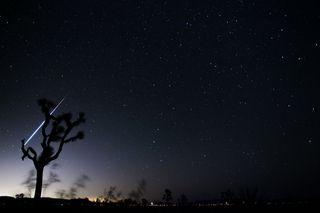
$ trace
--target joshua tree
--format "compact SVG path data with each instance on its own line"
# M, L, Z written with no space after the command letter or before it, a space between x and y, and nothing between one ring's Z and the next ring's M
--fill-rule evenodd
M84 138L84 133L80 131L76 134L72 136L69 136L72 130L79 125L84 122L85 122L84 113L79 113L79 116L76 120L72 121L72 113L64 113L59 116L54 116L50 114L50 110L56 105L51 102L45 99L39 99L38 103L45 117L45 120L41 130L43 139L41 143L42 151L38 156L37 152L33 148L29 146L26 148L24 139L21 141L22 143L21 149L23 153L22 159L23 161L26 157L33 161L37 173L36 178L36 187L34 197L36 199L40 199L42 190L43 175L44 167L48 165L52 161L56 160L59 156L65 144ZM54 147L58 148L56 151Z

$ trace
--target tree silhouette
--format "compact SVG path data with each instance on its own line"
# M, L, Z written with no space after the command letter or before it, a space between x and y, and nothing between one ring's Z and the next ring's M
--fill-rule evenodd
M19 193L21 194L16 194L15 197L17 199L23 199L25 195L23 194L25 193Z
M108 190L105 188L104 190L103 201L108 203L112 202L111 203L119 201L121 199L122 193L119 191L118 191L116 186L110 186Z
M236 202L236 197L232 190L231 189L227 189L225 192L221 192L220 197L221 202L225 204L231 204Z
M138 181L138 186L136 190L132 190L129 194L130 199L131 199L135 201L138 203L140 203L142 198L146 191L146 189L147 183L145 179L143 179Z
M66 197L66 190L62 189L58 190L55 192L55 193L57 197L62 199Z
M79 189L83 188L87 188L86 187L87 182L90 180L90 177L84 174L83 174L72 184L68 191L67 191L63 189L56 191L56 196L60 198L64 198L75 199L78 195L78 193Z
M243 205L248 205L250 206L255 205L257 204L259 200L258 195L258 188L250 188L247 186L246 185L245 189L241 189L240 192L240 199Z
M172 194L171 190L167 189L165 189L165 191L162 199L163 199L166 204L168 205L172 204L170 203L172 200Z
M77 197L78 195L78 193L79 189L84 188L86 188L86 184L90 179L90 177L84 174L80 176L73 184L70 188L68 193L66 195L67 198L73 199Z
M179 207L180 206L186 206L188 204L188 200L185 194L181 194L179 198L177 199Z
M144 207L148 206L149 203L147 199L143 198L141 200L141 205Z
M74 136L69 136L72 130L80 124L85 122L84 113L79 113L79 116L76 120L72 121L72 113L64 113L56 117L50 114L50 110L56 105L46 99L38 99L38 104L41 108L41 110L45 117L45 120L41 130L43 139L41 143L42 151L38 156L37 152L33 148L29 146L26 149L25 144L25 138L21 142L22 144L21 149L23 154L22 159L23 161L26 157L32 160L35 167L37 175L36 176L36 187L34 197L36 199L40 199L42 190L43 175L44 167L48 165L51 161L56 160L59 156L65 144L84 138L84 133L80 131ZM56 152L53 144L57 144L57 150Z

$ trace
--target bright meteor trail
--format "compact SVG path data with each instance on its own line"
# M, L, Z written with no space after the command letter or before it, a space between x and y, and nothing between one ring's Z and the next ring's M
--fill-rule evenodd
M44 120L39 126L32 134L27 140L24 145L28 145L27 144L38 131L44 124L45 122ZM51 116L61 104L64 100L66 98L64 97L58 104L50 113Z

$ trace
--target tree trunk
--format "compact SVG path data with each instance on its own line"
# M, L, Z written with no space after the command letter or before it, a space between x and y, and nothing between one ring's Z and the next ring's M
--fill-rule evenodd
M41 197L42 187L43 177L43 173L44 167L41 166L36 169L37 173L36 186L35 190L34 199L40 199Z

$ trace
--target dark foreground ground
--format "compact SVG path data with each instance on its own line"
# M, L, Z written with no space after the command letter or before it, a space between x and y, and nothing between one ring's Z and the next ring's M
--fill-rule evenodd
M73 211L73 213L78 212L91 212L89 213L98 212L142 212L140 213L149 212L218 212L216 213L223 212L279 212L319 212L319 207L315 208L317 206L283 206L279 207L271 206L247 207L197 207L193 206L187 207L69 207L56 207L58 206L48 208L48 206L27 207L19 206L12 207L6 206L0 207L0 212L14 212L15 210L34 211L36 210L49 212L62 211L60 212L67 211Z
M172 207L164 206L111 206L109 205L105 206L82 199L69 200L59 199L43 199L37 202L32 199L15 199L11 197L0 197L0 212L14 212L15 210L32 211L36 212L36 210L47 212L54 212L59 213L65 211L74 213L83 211L92 213L97 212L138 212L142 213L147 212L218 212L275 212L279 211L284 212L320 212L320 203L316 202L292 203L281 204L257 205L248 206L244 205L215 206L170 206Z

